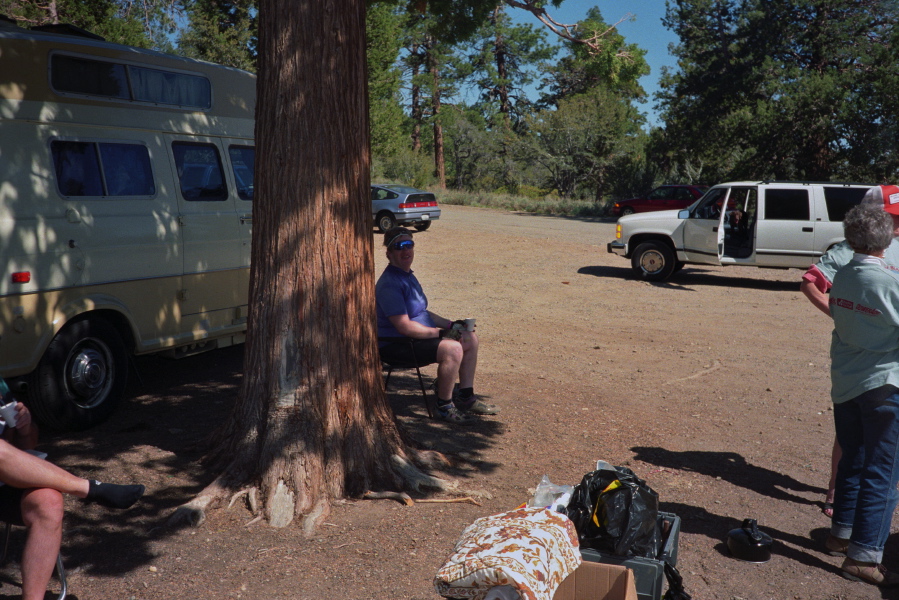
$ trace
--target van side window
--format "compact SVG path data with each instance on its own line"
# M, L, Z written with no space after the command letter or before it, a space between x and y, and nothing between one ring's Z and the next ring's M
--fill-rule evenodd
M835 187L824 186L824 190L825 202L828 214L829 221L835 222L839 222L843 221L847 212L852 208L860 203L867 190L863 188Z
M188 201L222 201L228 199L228 192L225 182L219 154L217 149L213 144L182 142L173 142L172 147L179 179L182 196Z
M808 190L802 189L768 189L765 193L765 210L764 219L769 220L810 220L809 195Z
M250 146L241 146L233 145L229 147L229 154L239 197L244 200L253 200L254 192L254 180L255 148Z
M139 144L83 142L53 140L50 145L60 194L66 196L151 196L155 194L155 186L147 148Z
M53 89L58 91L125 100L147 102L181 107L206 109L211 107L211 86L209 80L201 76L112 62L86 59L58 54L53 54L50 63L50 79Z

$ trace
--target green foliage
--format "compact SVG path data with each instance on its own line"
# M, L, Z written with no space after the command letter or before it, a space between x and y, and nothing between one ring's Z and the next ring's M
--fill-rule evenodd
M101 36L109 41L138 47L165 50L171 50L167 37L175 28L175 5L168 0L146 0L140 3L123 0L55 0L51 1L15 0L0 0L0 12L26 27L61 23L73 25Z
M464 64L470 68L472 80L480 96L478 107L486 116L501 115L506 119L512 118L516 121L529 111L532 104L524 89L535 81L537 65L552 58L559 48L546 42L546 33L529 25L516 25L500 5L492 15L477 31L470 41L459 49Z
M403 130L404 118L401 102L400 90L402 73L397 65L400 50L402 46L402 16L394 7L384 4L374 4L367 9L367 51L369 86L371 148L374 156L390 156L400 152L408 139Z
M894 42L899 9L895 2L879 0L786 0L774 3L763 0L676 0L670 3L665 23L682 38L675 50L681 70L663 76L663 90L659 98L666 126L662 152L670 157L685 154L704 166L704 173L714 179L756 179L765 178L826 180L850 177L870 180L895 175L894 153L883 145L883 127L893 122L895 99L895 65L899 48ZM893 165L891 173L881 168L884 164Z
M181 35L178 42L179 52L186 56L254 72L256 67L256 52L258 29L256 4L254 0L186 0L186 8L189 19L189 26Z
M600 204L605 194L609 177L615 170L624 170L645 143L640 128L642 118L628 100L609 90L599 87L588 93L561 101L557 110L538 113L529 123L529 134L518 147L520 159L540 164L547 172L547 185L564 197L582 197L592 190L595 203Z
M388 156L374 156L372 163L372 181L384 182L389 181L399 182L420 189L424 189L434 184L433 164L427 155L407 149L403 149L396 153Z
M594 88L600 86L613 90L626 98L641 98L646 94L638 82L640 77L649 74L650 70L645 60L645 51L634 44L626 44L622 35L605 23L598 8L594 7L589 10L585 19L578 22L578 37L583 39L596 33L608 31L602 39L600 52L591 54L585 45L573 42L564 43L568 54L560 59L557 64L545 68L546 75L544 85L549 90L541 100L542 105L557 106L561 100L585 93Z

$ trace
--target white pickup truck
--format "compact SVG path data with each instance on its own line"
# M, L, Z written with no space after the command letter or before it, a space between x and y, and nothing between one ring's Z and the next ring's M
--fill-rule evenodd
M641 278L652 281L664 281L686 264L733 265L779 268L806 268L831 247L843 239L842 220L848 210L858 204L871 184L760 181L726 183L715 186L687 209L634 214L619 218L616 229L616 240L608 244L607 251L630 259L633 268Z

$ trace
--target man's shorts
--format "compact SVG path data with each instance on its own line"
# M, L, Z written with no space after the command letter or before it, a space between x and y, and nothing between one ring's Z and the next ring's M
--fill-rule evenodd
M24 525L21 509L22 498L26 490L20 489L5 484L0 487L0 521L7 522L16 525Z
M416 364L419 366L423 366L437 362L437 352L441 339L439 338L430 338L426 339L413 339L411 344L406 340L396 342L392 342L380 348L379 351L381 358L384 362L392 363Z

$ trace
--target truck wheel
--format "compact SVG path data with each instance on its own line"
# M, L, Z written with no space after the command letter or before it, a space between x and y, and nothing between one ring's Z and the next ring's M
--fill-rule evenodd
M396 220L394 216L389 212L383 212L378 214L377 221L378 228L381 233L385 232L396 226Z
M27 403L37 420L48 427L64 431L83 430L100 423L109 417L122 398L127 381L127 349L119 334L107 321L100 319L84 319L68 324L54 337L29 380Z
M630 215L635 213L634 209L630 207L626 207L621 209L621 216L625 216Z
M426 231L431 225L431 221L424 221L426 222L419 223L414 225L414 226L417 231Z
M676 260L673 252L669 246L660 242L646 242L639 245L635 250L632 256L632 267L642 279L650 281L663 281L669 278L675 270Z

